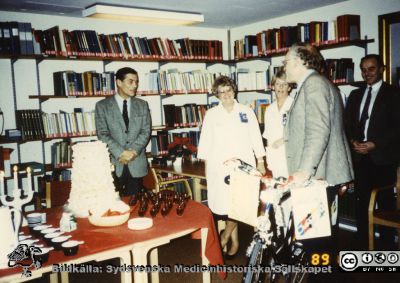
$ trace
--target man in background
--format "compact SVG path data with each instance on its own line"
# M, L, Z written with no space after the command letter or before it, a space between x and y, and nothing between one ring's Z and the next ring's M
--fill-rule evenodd
M133 68L126 67L118 70L116 76L117 93L112 97L97 102L95 110L97 135L99 139L106 143L112 156L112 161L115 166L115 172L118 179L119 189L121 195L134 195L142 187L143 181L143 177L147 175L147 161L145 153L145 148L148 143L151 132L151 120L149 108L147 102L135 97L139 82L138 74Z
M380 55L370 54L361 59L360 67L362 76L366 84L360 88L352 91L349 97L346 107L346 131L351 145L355 175L356 214L357 228L357 243L361 246L357 247L362 250L368 250L368 207L372 188L391 184L396 182L396 169L399 163L400 143L400 90L382 81L384 65ZM395 199L393 191L387 190L380 193L378 199L378 207L384 210L395 209ZM381 227L382 243L386 244L388 248L394 248L394 229Z

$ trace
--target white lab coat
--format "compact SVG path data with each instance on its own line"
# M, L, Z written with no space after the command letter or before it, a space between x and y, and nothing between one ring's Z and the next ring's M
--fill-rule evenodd
M265 126L263 136L267 140L266 155L268 169L272 171L274 177L288 177L288 171L286 159L285 145L283 144L277 148L272 148L272 144L277 140L283 138L284 122L284 114L287 120L287 113L290 108L294 99L288 96L280 110L278 108L277 101L274 102L266 109L264 119L265 119L264 126Z
M258 123L255 115L252 109L235 101L233 109L229 114L221 104L208 110L203 123L198 150L197 158L207 161L206 175L207 181L208 204L210 209L216 214L225 215L228 213L229 188L224 181L225 177L230 174L229 169L222 162L232 158L238 158L254 166L255 166L255 156L258 158L266 155L263 145Z

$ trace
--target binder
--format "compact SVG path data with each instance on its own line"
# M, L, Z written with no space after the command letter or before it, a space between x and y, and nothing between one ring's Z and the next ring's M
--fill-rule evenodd
M25 30L25 24L20 22L16 23L18 24L19 40L19 45L20 47L19 54L24 55L28 54L27 53L26 37Z
M34 49L34 44L33 39L32 28L31 23L25 23L23 24L24 28L26 48L26 54L29 55L35 54Z

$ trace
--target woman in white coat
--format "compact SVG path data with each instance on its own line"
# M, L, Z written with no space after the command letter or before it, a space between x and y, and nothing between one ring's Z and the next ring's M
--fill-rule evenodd
M287 120L287 113L292 105L293 99L288 95L291 89L289 85L286 81L286 75L284 71L280 69L271 81L272 87L277 99L266 109L264 117L265 120L264 125L265 127L263 137L267 140L266 155L268 169L272 171L273 177L277 178L280 177L288 178L288 171L286 158L285 147L283 140L283 132L285 124Z
M224 231L221 235L221 247L224 248L231 239L232 242L225 258L229 259L236 255L239 247L237 223L227 217L228 209L229 187L224 181L225 177L229 174L229 169L222 163L232 158L238 158L254 166L256 165L255 156L257 159L257 167L264 175L265 171L264 161L265 151L263 147L259 126L255 115L252 109L235 101L235 95L237 91L237 87L233 80L225 76L220 76L215 81L213 85L213 92L220 101L219 105L208 110L206 114L203 122L197 157L206 161L206 171L208 198L208 205L214 215L215 220L226 220L226 227Z

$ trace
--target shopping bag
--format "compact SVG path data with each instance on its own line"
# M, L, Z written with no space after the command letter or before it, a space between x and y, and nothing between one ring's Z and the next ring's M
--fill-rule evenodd
M257 217L259 199L260 181L260 177L247 174L243 172L239 171L234 171L230 174L229 197L229 202L228 217L235 220L248 224L252 226L257 227L258 224Z
M316 180L311 180L307 186L295 187L291 189L291 195L293 215L296 239L300 240L314 238L330 236L331 234L331 229L327 197L326 190L328 183L324 181Z

